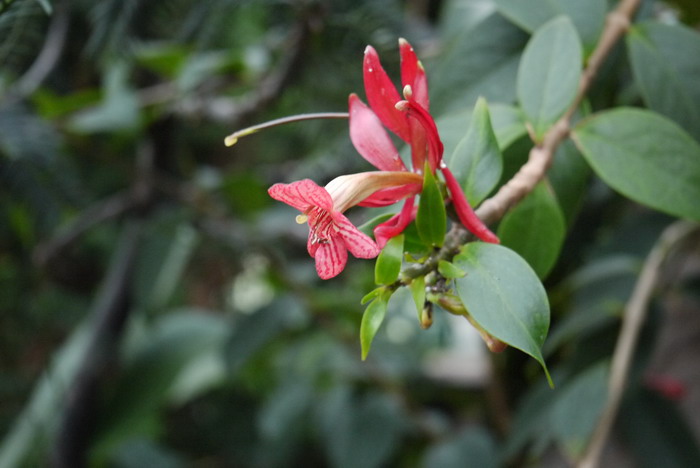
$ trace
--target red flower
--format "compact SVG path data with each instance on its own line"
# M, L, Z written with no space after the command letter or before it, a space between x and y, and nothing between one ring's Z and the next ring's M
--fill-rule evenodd
M498 243L498 239L474 213L457 181L442 159L444 148L434 121L429 112L429 97L425 72L413 49L407 41L399 39L401 59L401 75L404 100L400 96L381 64L377 52L370 46L366 47L363 68L365 89L370 107L366 106L356 95L352 94L349 99L350 135L354 146L365 159L380 170L403 171L407 170L384 127L388 128L411 147L412 171L420 175L427 161L433 174L438 168L442 171L458 216L463 225L481 239L487 242ZM415 188L397 188L376 193L362 202L362 206L386 206L408 197L401 211L384 223L377 226L374 232L379 247L383 247L389 239L401 233L415 217Z
M302 212L297 218L298 223L308 222L310 230L307 245L308 253L315 259L317 274L323 279L329 279L339 274L347 264L348 251L358 258L373 258L379 254L380 249L372 239L360 231L344 216L343 212L379 190L401 187L420 186L420 176L406 171L385 171L381 172L370 172L341 176L332 181L324 188L307 179L287 184L275 184L267 190L271 197L288 204Z

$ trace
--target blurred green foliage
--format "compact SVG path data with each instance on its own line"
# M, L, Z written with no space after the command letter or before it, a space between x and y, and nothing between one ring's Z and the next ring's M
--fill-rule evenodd
M82 440L86 463L95 467L378 466L485 467L537 465L546 455L570 460L580 456L602 406L610 358L621 315L642 262L670 218L639 207L602 185L571 142L560 147L548 180L501 225L501 232L545 280L554 318L543 351L557 388L550 390L537 362L513 351L487 356L476 337L466 346L446 312L435 308L433 328L421 331L409 293L374 300L386 320L376 334L369 358L362 362L359 335L363 308L359 299L374 286L372 263L352 259L341 278L319 281L306 252L305 228L294 224L292 210L268 200L266 187L310 176L321 184L338 174L370 169L351 147L345 120L301 122L246 138L230 149L223 146L224 136L248 124L295 113L346 110L348 93L362 93L362 52L368 43L377 48L390 75L398 76L397 37L407 37L417 49L427 69L435 112L449 156L465 135L478 96L487 98L493 127L483 139L503 151L503 182L518 170L532 146L515 103L518 66L529 35L557 13L569 14L588 55L601 31L604 2L545 2L552 11L522 11L521 2L500 0L261 0L95 0L4 0L0 6L0 467L43 466L73 438ZM687 76L699 69L684 56L668 56L659 76L649 66L676 36L697 48L697 4L681 0L669 3L649 1L646 21L627 38L631 60L610 65L584 106L645 105L675 120L697 139L697 112L682 96L698 97L700 82ZM645 329L645 345L637 357L621 433L630 457L655 467L672 459L676 466L698 466L697 441L675 404L643 386L643 370L660 326ZM89 401L70 400L86 361L99 364ZM90 420L81 426L65 426L64 411L73 404L86 406ZM554 222L535 223L542 233L522 234L540 207L553 212ZM666 75L679 78L674 100L657 90ZM124 323L100 322L110 304L120 304ZM678 293L698 300L697 275ZM671 11L691 27L658 24ZM388 258L378 276L394 278L396 258ZM434 359L456 355L446 370ZM358 223L370 217L360 209L350 214ZM407 245L421 233L406 231Z

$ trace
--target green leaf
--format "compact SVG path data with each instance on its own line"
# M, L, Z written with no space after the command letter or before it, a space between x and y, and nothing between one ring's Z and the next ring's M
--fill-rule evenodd
M426 244L440 247L443 243L446 231L446 212L443 198L435 177L426 162L424 170L424 180L422 192L420 197L418 210L415 221L419 236Z
M565 221L555 197L550 188L544 183L539 183L532 192L504 217L498 228L498 235L503 245L510 248L519 254L526 260L541 279L545 278L555 264L565 237L566 226Z
M431 72L431 110L438 115L446 111L462 109L464 105L474 103L481 96L492 101L511 102L515 100L515 86L518 63L527 36L495 11L470 28L465 28L463 22L460 26L461 34L453 40L445 43L446 47L444 54L434 67L427 63L427 67Z
M619 108L614 110L603 112L578 124L573 132L573 138L595 172L615 190L636 201L672 215L700 221L700 145L676 124L654 112L631 108Z
M526 46L518 71L517 86L518 99L528 120L532 126L536 137L540 139L549 128L566 110L572 103L576 94L581 73L582 59L581 44L573 24L567 17L558 17L538 29Z
M468 427L457 434L447 438L428 448L424 456L422 466L426 468L438 467L443 468L463 468L467 466L486 468L495 468L502 465L498 462L500 458L493 436L482 427ZM466 465L465 460L470 460Z
M585 449L605 404L607 396L607 382L609 371L609 365L607 361L595 365L576 375L561 388L551 409L549 424L553 431L554 437L570 460L580 458Z
M485 99L479 98L474 108L473 113L467 132L457 146L449 159L449 166L462 187L468 200L476 207L491 191L499 181L503 167L502 158L492 125L487 104Z
M700 140L700 59L700 36L697 32L679 25L668 25L657 23L647 23L634 26L627 36L627 46L635 80L648 107L672 119L698 140Z
M700 450L696 435L676 403L647 389L638 388L628 394L620 409L619 422L616 426L620 431L622 438L631 451L641 468L649 468L661 466L665 468L680 468L700 466Z
M500 149L504 150L517 140L527 134L524 115L520 109L514 106L503 104L492 104L489 105L489 111L495 135Z
M360 337L362 352L362 359L365 360L371 347L372 342L384 319L386 314L389 299L391 295L391 291L386 291L372 301L365 310L362 320L360 330Z
M371 219L358 227L360 231L369 236L373 236L373 231L376 226L390 219L394 215L391 213L386 213L377 216Z
M421 276L413 279L409 286L417 311L420 320L423 309L425 305L426 292L425 287L425 276Z
M478 242L466 244L453 261L457 267L465 271L467 276L455 280L458 295L474 320L491 335L531 356L541 364L550 383L552 385L541 351L549 326L550 315L548 299L544 288L535 273L525 260L511 250L500 245Z
M603 0L529 0L525 2L521 0L494 0L502 14L527 31L532 32L551 19L559 15L567 15L576 27L579 35L582 39L587 51L591 51L595 46L603 28L607 9L607 2Z
M379 285L384 284L391 284L397 280L401 269L403 254L404 235L399 235L389 240L379 255L375 264L375 283Z
M452 263L445 260L440 260L438 264L438 270L441 275L446 278L449 279L459 278L465 276L465 272L457 267Z
M571 140L567 139L557 149L552 165L547 173L547 177L554 191L562 213L566 220L567 226L571 226L585 198L591 174L591 170L586 161Z

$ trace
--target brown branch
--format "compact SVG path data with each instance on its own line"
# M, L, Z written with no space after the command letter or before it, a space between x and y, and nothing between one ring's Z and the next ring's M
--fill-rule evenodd
M598 43L582 73L577 93L571 105L564 114L546 133L540 143L533 147L529 154L528 160L512 178L500 188L496 194L482 203L475 212L487 225L495 223L505 215L507 211L516 205L526 196L533 191L537 184L543 180L552 163L557 149L569 135L571 119L588 91L601 66L614 47L630 26L632 18L641 0L621 0L617 7L607 15L605 27ZM455 222L445 241L443 248L422 264L408 268L403 272L406 281L425 274L435 269L439 261L453 257L460 247L474 237L466 229Z
M631 296L624 309L622 326L618 338L612 360L608 385L608 399L586 451L577 466L579 468L597 468L599 464L599 459L615 420L626 385L637 341L645 319L649 303L654 294L660 278L661 269L665 260L674 247L690 235L698 232L700 226L686 221L678 221L665 229L646 260Z

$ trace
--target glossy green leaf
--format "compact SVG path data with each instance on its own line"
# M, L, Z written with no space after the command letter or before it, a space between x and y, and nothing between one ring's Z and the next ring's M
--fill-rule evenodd
M457 267L452 263L445 260L440 260L438 264L438 270L441 275L446 278L449 279L459 278L465 276L465 272Z
M518 98L529 123L532 125L535 135L539 139L558 118L563 114L573 101L577 91L581 73L582 59L581 44L574 26L567 17L559 17L550 21L537 30L526 47L518 70L517 87Z
M391 295L391 291L386 291L373 300L367 307L363 315L360 330L360 337L362 352L362 359L365 360L371 347L372 342L386 315L387 308L389 299Z
M568 138L557 149L552 165L547 173L547 177L555 193L559 206L568 226L573 223L585 198L591 174L590 167L572 141Z
M323 442L323 448L326 452L330 463L324 465L342 468L377 468L393 465L389 461L392 454L397 448L405 423L405 413L396 398L375 391L355 392L350 387L339 387L320 397L320 404L316 404L318 431Z
M608 361L595 365L576 375L561 388L550 411L550 423L555 439L569 459L576 459L580 457L588 442L606 402L607 394L607 381L609 373Z
M510 248L519 254L526 260L541 279L545 278L555 264L565 237L566 228L565 221L556 199L550 187L545 183L540 183L532 192L504 217L498 228L498 235L503 245Z
M443 198L436 179L426 163L423 187L420 197L418 210L415 222L421 240L428 245L440 247L443 243L446 231L446 212Z
M451 41L445 43L445 52L440 61L433 66L429 63L425 62L430 78L431 110L439 115L444 112L461 110L466 105L471 105L481 96L491 101L511 102L515 101L515 86L518 63L523 46L528 38L525 34L496 12L486 17L471 28L460 27L462 33Z
M426 294L425 285L425 276L420 276L417 278L413 279L409 286L412 296L413 300L415 304L418 315L420 319L425 303Z
M475 105L468 129L450 157L448 163L450 168L462 187L468 200L476 207L493 189L499 180L501 175L503 163L497 140L492 126L487 103L484 98L480 98Z
M620 193L640 203L670 214L700 221L700 145L676 124L662 116L650 111L633 108L621 108L601 113L578 124L573 132L574 141L598 176Z
M634 76L646 104L652 109L672 119L698 140L700 140L700 33L679 25L669 25L657 23L646 23L634 26L627 36L627 46Z
M603 0L529 0L525 2L521 0L495 0L499 10L502 14L527 31L532 32L551 19L559 15L567 15L576 27L579 35L588 52L593 49L603 29L607 7L607 2Z
M375 283L379 285L384 284L390 284L397 280L401 269L403 254L404 235L399 235L389 240L377 258L375 265Z
M465 245L453 261L457 267L465 271L467 276L455 280L457 292L473 319L490 334L502 341L530 355L541 364L548 378L551 382L541 351L549 326L550 315L548 299L544 288L536 274L524 259L511 250L503 246L494 244L476 242Z
M521 110L514 106L503 104L491 103L489 106L489 111L494 131L499 147L502 151L508 147L518 139L527 134L527 130L525 124L525 118Z
M391 213L386 213L377 216L371 219L358 227L359 230L369 236L373 236L373 231L376 226L390 219L394 215Z
M700 465L700 448L697 437L687 419L687 415L681 412L677 403L670 400L647 389L638 388L627 393L627 398L621 406L617 427L619 428L622 438L641 468L653 468L659 466L666 468L678 468L695 467Z
M456 434L447 438L428 448L423 459L422 468L462 468L469 466L484 468L495 468L502 465L499 462L499 455L495 441L492 435L483 428L470 426Z

